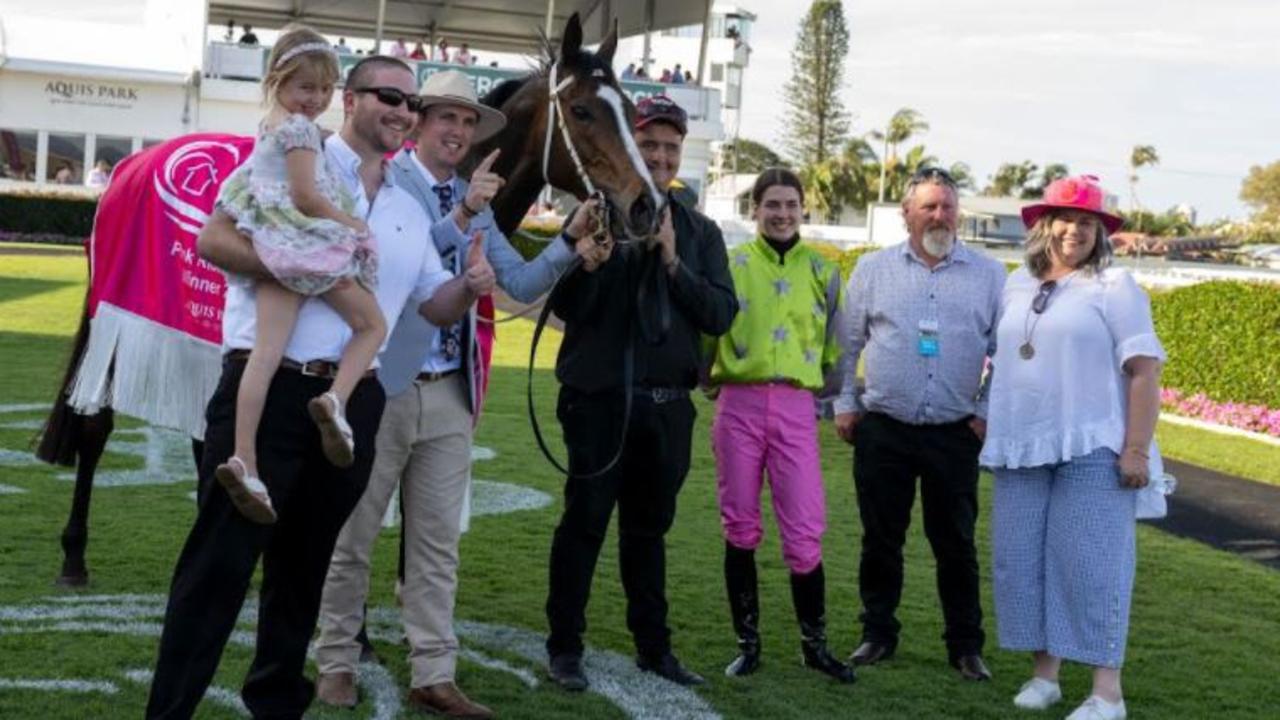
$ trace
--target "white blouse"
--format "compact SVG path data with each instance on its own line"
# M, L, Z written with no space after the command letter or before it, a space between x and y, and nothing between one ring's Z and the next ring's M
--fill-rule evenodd
M987 467L1021 468L1063 462L1105 446L1118 454L1123 448L1127 402L1127 381L1122 369L1126 360L1139 355L1164 361L1167 357L1154 331L1149 298L1126 269L1110 268L1097 275L1078 272L1059 280L1044 312L1037 317L1030 307L1042 283L1024 267L1011 274L1003 291L990 390L987 432L979 463ZM1034 347L1034 356L1024 360L1019 349L1028 342Z

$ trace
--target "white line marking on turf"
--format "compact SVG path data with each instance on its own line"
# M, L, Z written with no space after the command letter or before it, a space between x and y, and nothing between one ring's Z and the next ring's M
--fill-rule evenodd
M45 403L36 403L32 404L8 404L0 405L0 414L16 413L33 411L38 410L42 410L46 411L50 409L52 405Z
M19 487L4 484L0 484L0 495L13 494L20 494L28 492L24 489Z
M56 679L50 680L34 679L0 678L0 690L30 690L87 693L94 692L108 694L115 694L119 691L117 686L111 682L103 681L71 680Z
M502 660L490 657L475 650L463 648L459 650L459 655L478 665L492 669L503 671L514 675L524 682L531 689L535 689L539 683L535 675L531 672L522 668L517 668Z
M473 445L471 451L471 458L473 462L484 461L491 461L497 457L496 451L488 447Z
M219 686L210 686L206 691L204 697L218 704L233 710L242 716L248 717L250 713L240 697L236 692ZM149 686L155 674L151 670L143 669L126 670L123 674L128 680L141 685Z

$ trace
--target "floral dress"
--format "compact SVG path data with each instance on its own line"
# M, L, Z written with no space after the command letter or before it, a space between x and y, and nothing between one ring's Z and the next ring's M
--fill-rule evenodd
M217 206L234 219L238 230L251 237L257 255L278 282L294 292L310 296L323 294L344 278L352 278L371 291L376 285L377 260L373 238L360 236L349 227L333 220L308 217L296 208L291 198L285 157L290 150L304 148L316 152L315 183L318 191L343 212L353 214L356 201L329 167L322 148L319 128L304 115L294 113L274 127L261 130L252 154L242 170L230 176L220 189Z

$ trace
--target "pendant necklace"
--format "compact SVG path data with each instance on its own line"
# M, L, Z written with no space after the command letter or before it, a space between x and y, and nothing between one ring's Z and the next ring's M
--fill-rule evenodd
M1047 281L1041 284L1028 309L1024 324L1024 342L1018 347L1018 354L1024 360L1030 360L1035 357L1036 351L1032 341L1034 333L1042 315L1047 311L1049 301L1055 290L1060 287L1064 289L1074 276L1072 271L1060 285L1056 280Z

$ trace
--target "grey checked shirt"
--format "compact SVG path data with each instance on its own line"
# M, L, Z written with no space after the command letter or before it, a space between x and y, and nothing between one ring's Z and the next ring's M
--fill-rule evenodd
M848 340L841 393L835 402L836 413L878 411L908 424L941 424L986 414L985 388L981 388L986 357L994 355L998 312L1006 273L1003 264L958 242L949 257L930 269L905 242L866 255L859 261L847 285L844 321ZM938 353L932 357L920 354L921 321L937 324ZM859 398L856 391L857 360L865 352L865 390Z

